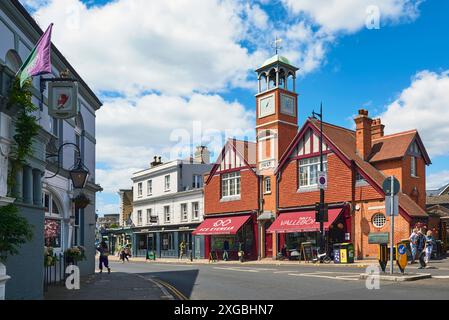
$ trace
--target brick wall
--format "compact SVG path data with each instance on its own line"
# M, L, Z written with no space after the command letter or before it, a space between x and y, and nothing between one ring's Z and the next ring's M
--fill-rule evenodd
M258 177L253 174L250 170L247 169L241 172L241 200L225 202L221 201L221 176L217 173L204 188L205 215L226 213L230 213L246 211L257 210L258 208Z

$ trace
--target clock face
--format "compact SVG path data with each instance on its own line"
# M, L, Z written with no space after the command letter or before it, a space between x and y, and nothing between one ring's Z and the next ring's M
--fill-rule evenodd
M281 95L281 112L284 114L292 116L295 116L295 100L293 97L286 95Z
M259 116L260 118L265 117L269 115L271 115L275 113L275 97L276 96L272 95L259 100Z

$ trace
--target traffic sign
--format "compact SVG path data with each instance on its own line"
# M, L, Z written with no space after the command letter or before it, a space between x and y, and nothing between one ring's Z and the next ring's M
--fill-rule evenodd
M396 260L401 273L404 273L408 262L407 250L405 245L403 243L399 243L397 247L397 258Z
M384 192L386 196L396 195L399 193L400 189L400 182L393 176L386 178L385 180L382 187ZM392 181L393 179L393 183Z
M388 216L398 216L399 214L399 204L398 197L397 195L395 196L387 196L385 200L386 214ZM393 200L393 206L391 203Z
M328 173L319 171L317 174L318 174L318 181L319 189L326 189L327 187L327 174Z

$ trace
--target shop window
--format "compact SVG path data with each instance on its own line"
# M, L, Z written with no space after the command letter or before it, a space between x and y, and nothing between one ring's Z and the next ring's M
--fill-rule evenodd
M319 186L318 185L318 173L320 170L320 157L313 158L303 159L299 161L299 188L315 187ZM323 160L324 171L327 172L327 157L324 155Z
M375 214L372 219L372 224L377 228L383 228L386 224L387 220L385 215L381 213L377 213L379 214Z
M147 209L147 224L151 224L152 222L152 209Z
M241 179L240 172L232 172L234 173L223 174L222 177L222 196L223 198L228 197L240 196L241 188Z
M163 251L174 250L174 238L173 233L163 233L162 236L162 249Z
M198 220L199 218L199 204L198 202L194 202L193 204L192 202L192 216L193 220Z

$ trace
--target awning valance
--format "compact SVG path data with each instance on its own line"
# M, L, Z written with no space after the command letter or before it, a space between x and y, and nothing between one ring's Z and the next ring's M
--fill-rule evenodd
M294 212L281 214L274 222L266 232L273 233L275 232L280 233L309 232L315 232L320 231L320 224L315 221L315 211L308 211L304 212ZM343 211L342 207L337 209L329 209L328 214L328 222L325 222L324 225L325 230L328 230L330 225L332 225L338 217Z
M237 216L214 218L206 218L204 222L191 234L195 235L231 235L236 234L243 225L250 219L251 215L246 215L242 216Z

